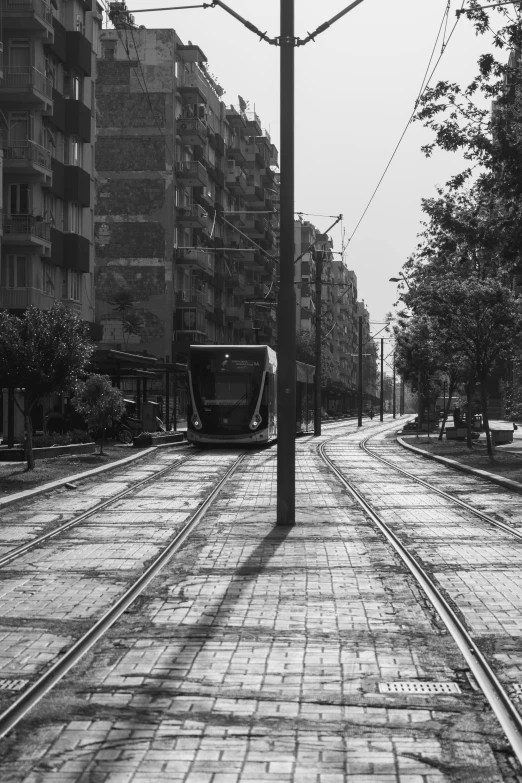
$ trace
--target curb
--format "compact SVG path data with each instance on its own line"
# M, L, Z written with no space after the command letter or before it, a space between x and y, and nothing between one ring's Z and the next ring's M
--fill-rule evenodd
M141 452L111 463L97 467L83 473L61 478L43 485L14 494L12 494L4 498L0 498L0 509L15 502L28 499L40 494L53 490L73 481L79 481L90 477L128 464L144 457L161 448L169 448L183 446L187 445L187 441L183 441L175 443L160 444L141 451Z
M397 437L397 442L403 447L425 458L433 460L443 464L448 467L482 478L508 489L522 493L522 483L508 479L486 471L472 467L448 458L426 452L405 442L403 438Z

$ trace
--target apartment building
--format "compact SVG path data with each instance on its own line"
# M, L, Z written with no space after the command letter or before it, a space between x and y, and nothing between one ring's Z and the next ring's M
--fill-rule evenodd
M279 191L276 177L277 151L257 116L240 97L237 106L224 104L223 90L208 68L206 56L196 44L184 44L173 30L150 30L134 26L122 3L110 3L115 28L102 31L97 86L98 111L96 243L96 285L97 319L103 327L103 347L151 354L167 362L186 354L190 343L275 343L275 310L259 301L268 296L276 279L277 245L274 199Z
M346 267L340 255L333 250L333 243L328 235L320 233L312 223L299 218L294 225L295 256L297 260L295 266L296 298L296 334L312 333L317 305L315 292L316 260L321 252L322 272L322 305L324 349L330 353L338 369L330 389L324 394L331 397L338 392L342 395L344 406L355 409L358 383L358 353L359 315L363 316L363 333L364 351L363 384L363 392L369 399L375 394L376 382L376 356L374 344L370 337L370 315L363 302L358 302L357 279L355 273ZM308 249L314 244L313 251Z
M94 0L11 0L0 0L3 63L0 68L0 116L3 157L2 178L3 207L0 270L0 306L20 315L31 304L44 309L61 300L92 325L91 335L96 338L94 323L94 142L95 138L94 89L97 44L101 25L101 6Z

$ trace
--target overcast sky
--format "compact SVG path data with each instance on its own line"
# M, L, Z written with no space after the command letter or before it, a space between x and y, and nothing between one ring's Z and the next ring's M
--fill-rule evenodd
M316 215L344 215L343 226L347 239L352 233L410 116L448 0L366 0L307 46L296 49L296 211L301 211L324 232L333 221ZM434 196L436 187L465 166L459 156L440 152L426 160L419 148L432 137L417 122L411 126L371 206L347 250L344 262L358 275L359 298L367 303L372 320L380 321L395 301L396 285L387 281L397 274L414 247L422 218L420 198ZM138 13L135 22L150 28L174 28L184 43L190 41L204 49L211 70L225 90L224 101L237 105L238 93L251 104L279 147L279 49L262 42L221 8ZM477 56L490 47L487 38L477 39L469 22L462 17L437 69L433 83L440 79L467 82L475 73ZM296 0L296 35L302 38L344 8L349 0ZM227 0L228 5L273 37L279 34L279 0ZM198 0L127 0L128 9L187 4ZM449 31L462 0L452 0ZM341 232L339 227L332 232L336 250L341 250Z

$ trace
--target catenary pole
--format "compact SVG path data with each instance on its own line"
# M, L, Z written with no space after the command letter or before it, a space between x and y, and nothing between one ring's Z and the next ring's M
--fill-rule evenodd
M361 427L362 425L363 397L363 317L359 315L358 324L359 328L358 355L358 426Z
M393 355L393 417L395 420L396 416L396 377L395 356L395 352Z
M296 412L296 346L294 264L294 45L294 0L281 0L280 11L280 121L281 171L280 190L280 282L277 311L278 343L278 375L277 398L278 421L277 454L277 525L295 525L295 434Z
M380 421L383 422L384 406L384 340L382 337L380 341L381 345L380 370Z
M315 252L316 286L316 310L315 355L314 413L314 436L321 436L321 360L322 312L322 270L323 252L320 250Z

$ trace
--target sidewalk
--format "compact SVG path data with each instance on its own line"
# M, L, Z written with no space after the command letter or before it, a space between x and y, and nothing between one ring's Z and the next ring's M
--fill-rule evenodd
M37 715L19 726L7 757L0 764L0 777L4 783L153 783L180 781L191 783L285 783L444 783L464 774L470 780L503 781L490 745L504 742L482 698L463 682L463 694L415 695L382 692L383 683L462 680L463 661L387 545L315 453L320 439L308 439L297 444L297 525L288 529L275 527L275 452L267 451L247 455L241 469L219 497L214 508L133 610L128 612L105 641L40 705ZM361 434L347 435L363 473L370 461L357 448ZM361 480L383 482L373 464Z

